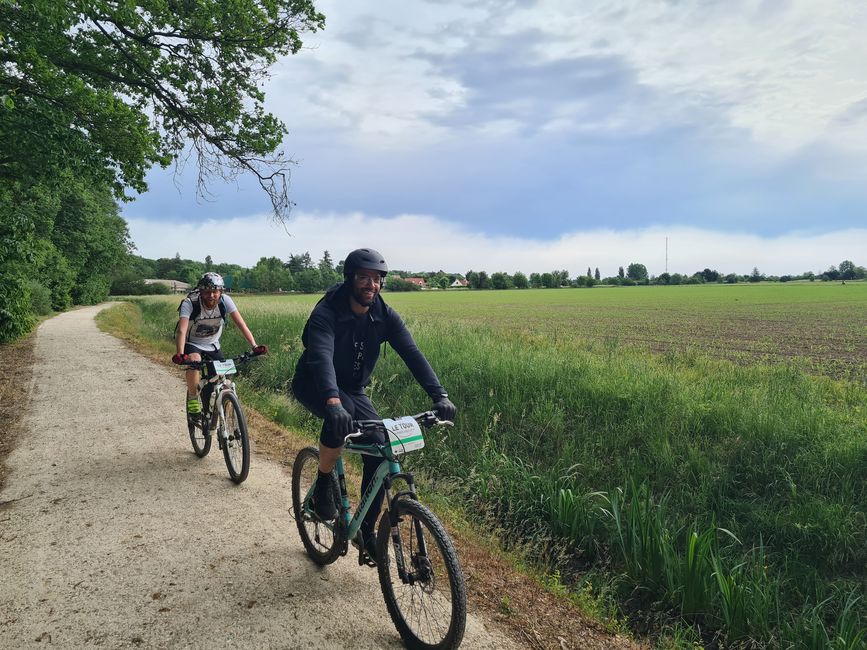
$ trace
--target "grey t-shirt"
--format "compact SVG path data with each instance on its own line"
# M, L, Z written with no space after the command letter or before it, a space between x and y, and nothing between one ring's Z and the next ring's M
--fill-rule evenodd
M221 349L219 341L222 332L223 324L218 303L212 310L207 310L200 298L200 312L196 321L190 321L186 342L200 349L208 351ZM181 303L179 317L189 319L193 309L192 301L188 298ZM224 303L227 317L238 309L229 295L223 294L222 299Z

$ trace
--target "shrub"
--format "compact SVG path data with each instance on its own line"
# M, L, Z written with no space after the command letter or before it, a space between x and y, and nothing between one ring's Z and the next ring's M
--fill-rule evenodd
M34 280L29 280L28 284L30 292L30 301L32 313L41 316L49 315L52 311L52 298L51 291L45 286Z

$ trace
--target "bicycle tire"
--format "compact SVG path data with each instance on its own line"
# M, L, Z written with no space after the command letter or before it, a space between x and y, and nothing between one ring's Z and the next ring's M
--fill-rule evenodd
M245 416L236 395L230 391L224 391L220 396L223 412L223 421L221 425L225 427L227 437L222 440L223 452L230 479L237 484L242 483L248 476L250 464L250 445Z
M458 648L463 638L466 622L466 588L461 568L452 542L440 521L429 509L414 499L400 498L393 505L398 523L396 530L400 537L400 550L393 538L388 512L384 513L379 525L377 540L377 562L380 584L390 616L406 646L414 650L444 650ZM403 580L398 574L396 552L403 553L405 570L412 572ZM427 553L419 552L418 532L422 531Z
M190 439L195 455L200 458L207 456L211 448L212 438L208 429L207 424L201 414L189 415L188 413L187 418L188 430Z
M310 491L318 475L319 461L319 451L314 447L306 447L298 453L293 464L291 489L293 511L300 538L307 553L315 563L323 566L334 562L341 554L344 543L341 539L341 528L327 526L319 520L309 507L304 505L303 500ZM332 471L332 494L335 499L335 505L339 505L339 490L335 474Z

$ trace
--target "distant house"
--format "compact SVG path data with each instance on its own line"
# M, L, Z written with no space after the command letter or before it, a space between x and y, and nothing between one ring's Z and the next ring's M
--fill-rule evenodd
M458 278L453 281L449 286L455 288L467 287L468 285L468 281L464 279L460 279Z
M190 289L190 284L181 281L162 279L144 279L143 281L146 285L157 284L161 284L168 287L174 293L188 293Z
M425 282L424 278L416 277L410 277L403 280L420 287L421 288L427 288L426 282Z

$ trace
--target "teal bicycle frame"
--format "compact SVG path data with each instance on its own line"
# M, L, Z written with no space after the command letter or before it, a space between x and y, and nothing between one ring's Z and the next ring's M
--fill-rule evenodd
M365 455L374 456L381 459L371 481L353 513L346 484L344 466L342 457L338 457L335 465L340 493L341 506L336 525L330 522L320 522L325 528L334 532L343 545L341 555L347 554L349 540L354 540L358 534L362 522L380 488L384 487L385 491L383 506L390 515L395 500L404 497L417 499L412 473L402 471L400 463L393 449L387 431L385 442L363 443L353 442L354 438L365 436L365 429L381 427L383 421L373 420L355 422L360 430L345 437L345 451ZM395 480L403 480L409 488L391 495L392 484ZM303 502L308 503L315 486L311 486ZM399 571L403 573L403 567L399 566ZM424 545L424 538L419 541ZM393 527L397 522L391 521ZM398 565L402 564L398 558ZM418 417L426 415L421 413Z
M386 486L385 508L388 508L390 488L391 482L396 478L405 478L410 486L413 494L412 485L412 475L403 473L397 458L384 456L379 451L379 445L354 444L348 441L345 448L348 452L378 456L382 458L367 489L361 498L355 512L351 515L351 507L345 480L344 469L342 458L338 458L336 466L341 497L341 517L346 530L346 537L350 540L355 538L361 526L361 522L371 506L374 497L382 486ZM390 450L389 444L383 445Z

